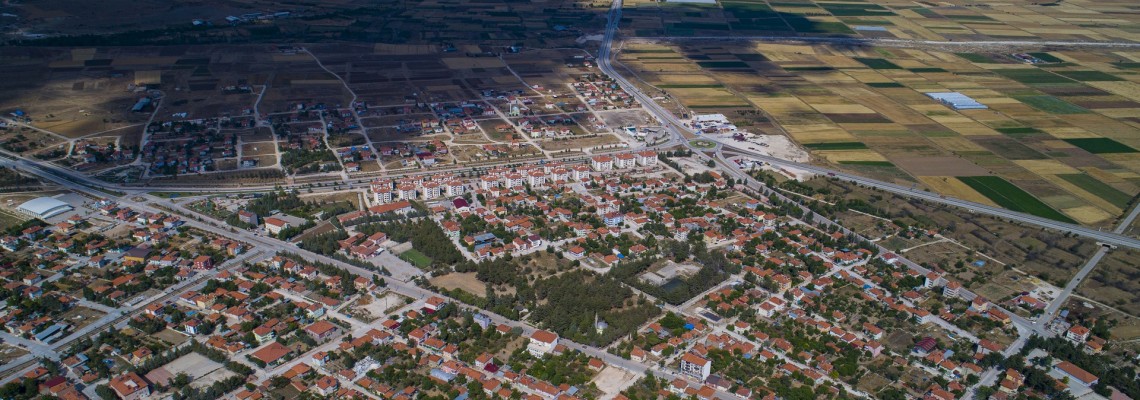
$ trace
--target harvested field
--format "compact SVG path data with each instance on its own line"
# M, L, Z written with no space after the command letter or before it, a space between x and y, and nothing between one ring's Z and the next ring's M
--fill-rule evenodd
M952 175L956 176L971 175L981 175L990 173L987 170L975 164L963 159L955 157L889 157L894 164L907 171L917 176L941 176Z
M475 273L450 273L450 274L434 277L430 281L432 285L450 290L460 289L479 297L484 297L486 294L486 284L478 280Z

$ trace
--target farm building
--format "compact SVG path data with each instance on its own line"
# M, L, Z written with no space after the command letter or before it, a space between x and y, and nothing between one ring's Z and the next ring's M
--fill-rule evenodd
M17 210L23 213L36 218L44 219L70 211L74 208L70 205L53 197L39 197L25 202L18 206Z
M967 96L957 92L939 92L935 93L926 93L926 95L940 102L957 110L983 109L987 109L988 107Z
M131 109L132 112L142 112L145 108L151 104L151 99L148 97L143 97L134 104Z

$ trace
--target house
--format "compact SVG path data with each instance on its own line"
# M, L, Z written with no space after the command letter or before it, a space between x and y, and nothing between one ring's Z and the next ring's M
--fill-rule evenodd
M937 346L937 341L930 337L924 337L915 344L912 351L920 356L925 356L935 349Z
M433 313L439 311L440 308L447 304L446 300L437 296L432 296L426 300L424 308L428 310Z
M285 360L285 357L289 355L292 351L287 347L278 342L274 341L268 345L250 354L252 358L262 362L268 366L274 366L279 364Z
M150 394L149 384L137 374L133 372L119 375L112 378L109 383L110 388L123 400L137 400L147 398Z
M135 351L130 354L129 361L133 364L138 365L150 360L153 355L153 351L146 347L141 347Z
M568 251L568 255L573 259L580 259L584 257L586 253L586 250L580 246L573 246Z
M953 298L957 297L962 286L962 284L956 281L949 281L943 288L943 296L949 298Z
M1088 328L1078 325L1074 325L1065 333L1065 338L1075 343L1085 343L1089 337L1090 331Z
M999 391L1011 395L1013 395L1017 393L1024 382L1024 376L1016 370L1012 368L1008 368L1003 379L1000 383Z
M336 378L326 375L316 380L314 387L317 393L323 396L331 396L336 393L339 388L339 382Z
M210 256L202 255L195 258L193 262L194 268L201 270L209 269L213 267L213 262Z
M257 214L246 210L242 210L238 212L238 219L242 222L251 225L255 225L253 226L259 225L259 218Z
M264 224L266 232L272 235L278 235L281 231L290 227L290 224L285 220L273 217L269 217L264 219Z
M258 344L263 344L272 341L276 338L276 332L269 326L263 325L258 327L253 330L254 337Z
M680 366L679 368L682 373L698 378L702 381L708 378L711 373L711 361L697 355L691 352L686 352L681 358Z
M535 357L541 357L552 352L556 346L559 338L557 334L543 330L537 330L531 335L528 347L528 352Z
M337 326L325 320L321 320L311 324L305 328L306 333L310 335L315 340L318 342L323 342L333 337L337 332Z
M647 352L639 347L634 347L630 353L630 359L636 362L645 362L648 356Z

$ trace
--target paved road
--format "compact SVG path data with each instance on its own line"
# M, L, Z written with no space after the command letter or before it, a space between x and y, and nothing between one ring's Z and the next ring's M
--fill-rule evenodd
M1140 214L1140 204L1138 204L1133 207L1133 209L1125 218L1120 221L1118 225L1113 231L1114 233L1121 234L1131 226L1133 222Z
M1068 283L1058 296L1048 305L1045 311L1042 315L1034 324L1034 328L1037 333L1042 336L1052 336L1051 332L1046 331L1044 327L1072 293L1108 252L1109 248L1102 246L1086 263Z

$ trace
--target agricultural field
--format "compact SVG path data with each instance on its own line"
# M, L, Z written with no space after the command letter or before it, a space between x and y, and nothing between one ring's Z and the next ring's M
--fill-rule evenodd
M845 2L807 0L722 0L712 4L694 3L639 1L624 1L621 28L626 36L656 37L713 36L832 36L934 40L940 41L1041 39L1047 40L1098 41L1137 41L1140 37L1135 29L1140 20L1135 14L1116 12L1133 4L1125 0L1086 2L1047 3L981 4L964 0L941 2L907 2L892 0ZM1064 58L1045 53L1036 57L1045 62L1065 62ZM971 62L990 62L992 58L982 54L971 54ZM1088 74L1088 79L1107 79L1097 74ZM888 68L889 63L875 63Z
M456 154L440 151L434 154L437 165L533 157L548 153L566 153L625 146L629 138L611 133L622 126L641 126L650 120L638 104L601 99L586 100L572 84L602 79L585 51L574 49L538 50L494 56L484 47L463 45L453 51L432 46L341 42L306 46L218 45L155 47L107 47L66 50L54 48L36 52L8 48L1 50L0 71L39 71L20 80L0 82L0 111L30 126L0 130L0 147L93 174L111 182L166 184L172 182L208 185L265 183L283 175L304 181L327 178L341 170L359 176L420 166L414 154L429 146L456 146ZM201 138L209 142L202 169L182 170L150 164L158 157L188 157L179 144ZM511 138L524 117L541 122L549 134ZM528 113L508 118L508 95L526 104ZM151 100L134 113L131 109L142 98ZM141 158L146 166L120 168ZM356 158L362 150L372 151L368 158ZM179 124L194 125L188 135ZM41 85L29 86L28 81L41 81Z
M618 55L619 61L648 84L682 103L691 114L720 113L749 133L787 136L812 153L814 161L834 168L904 185L917 184L926 189L988 205L995 205L1052 219L1101 227L1112 226L1140 191L1140 164L1133 155L1140 147L1140 74L1135 67L1140 51L1090 50L951 52L909 48L735 41L705 42L632 39ZM957 110L926 95L935 92L958 92L986 105L985 109ZM844 13L877 9L840 7L828 11Z
M130 1L113 0L100 3L100 7L93 8L83 1L57 1L33 4L3 4L0 11L13 17L12 32L47 32L68 35L93 35L82 40L48 37L37 42L49 45L66 45L77 43L124 46L243 42L278 43L286 36L308 43L336 40L356 40L382 43L394 47L405 46L423 51L439 50L441 43L477 43L500 47L518 44L569 47L585 31L600 30L605 23L604 13L609 6L607 2L594 3L565 0L537 2L509 2L498 0L472 2L458 8L451 2L435 0L419 0L377 3L360 0L333 0L314 3L284 3L261 0L243 0L219 3L173 2L154 0ZM230 23L224 18L234 15L240 16L252 12L267 13L269 18ZM9 37L37 43L34 36L14 33ZM197 26L190 24L196 18L204 23ZM277 16L280 11L288 15Z

